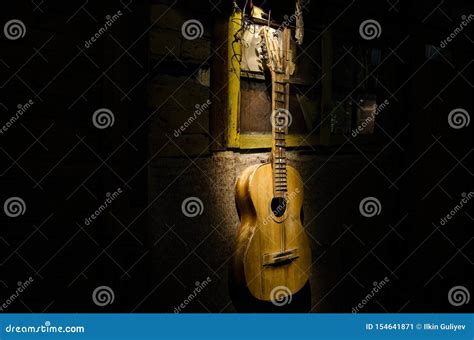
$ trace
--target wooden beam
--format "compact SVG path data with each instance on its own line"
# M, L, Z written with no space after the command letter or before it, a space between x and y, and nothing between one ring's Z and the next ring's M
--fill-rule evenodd
M228 40L228 109L227 107L228 117L227 146L233 148L239 147L239 139L240 127L239 121L240 99L240 72L241 48L240 32L242 17L240 11L234 11L229 19Z
M272 144L272 138L271 134L240 134L240 148L243 149L271 148ZM319 136L313 135L310 136L302 135L291 134L286 136L286 147L305 147L320 144Z

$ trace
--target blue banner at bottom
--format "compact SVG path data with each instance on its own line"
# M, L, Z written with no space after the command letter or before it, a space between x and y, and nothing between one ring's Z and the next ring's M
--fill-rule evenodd
M474 314L178 314L14 314L0 314L0 339L66 338L83 339L260 339L283 339L287 340L300 339L470 339L474 339L473 326Z

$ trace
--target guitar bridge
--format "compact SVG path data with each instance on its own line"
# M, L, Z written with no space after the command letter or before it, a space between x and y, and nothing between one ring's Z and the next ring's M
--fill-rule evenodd
M263 255L263 265L266 266L274 266L286 264L290 262L299 257L298 253L297 248L293 248L295 249L284 250L286 251L281 252L266 254Z

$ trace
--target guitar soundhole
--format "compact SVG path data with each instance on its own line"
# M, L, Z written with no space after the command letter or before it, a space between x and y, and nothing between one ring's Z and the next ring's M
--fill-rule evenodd
M278 197L274 197L271 202L271 209L274 215L279 218L283 216L285 212L286 208L286 201L284 198Z

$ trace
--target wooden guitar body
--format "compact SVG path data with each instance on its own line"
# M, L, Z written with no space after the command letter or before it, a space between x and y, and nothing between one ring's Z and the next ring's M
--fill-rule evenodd
M311 254L307 238L301 222L301 215L303 199L303 182L297 170L290 166L286 166L287 172L286 182L287 188L284 208L281 200L274 198L272 163L252 166L243 171L236 184L236 201L241 222L238 234L232 269L234 284L249 291L257 300L272 301L284 294L295 294L305 285L309 277L311 261Z

